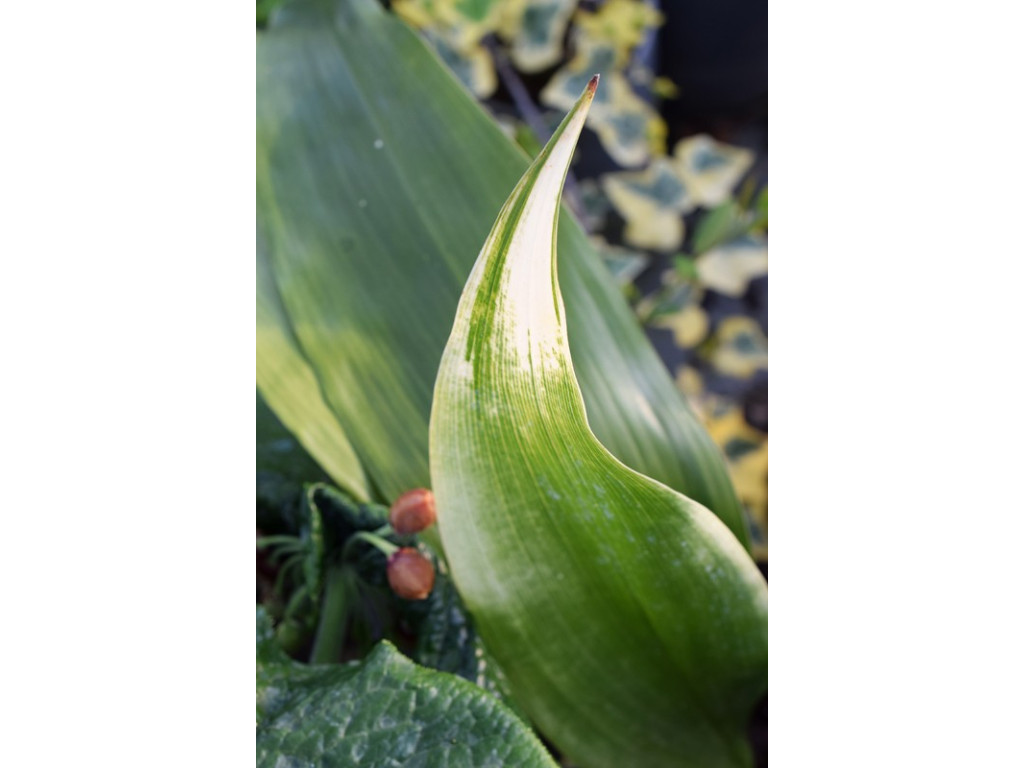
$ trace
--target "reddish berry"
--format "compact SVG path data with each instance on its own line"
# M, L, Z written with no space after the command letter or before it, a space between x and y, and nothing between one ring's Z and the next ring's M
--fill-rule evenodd
M392 589L399 597L409 600L423 600L430 594L434 584L435 576L434 568L430 561L414 548L406 547L398 550L389 557L387 565L387 578Z
M434 495L429 489L419 488L408 491L400 496L392 505L390 509L389 520L394 531L400 535L417 533L431 526L436 521L436 512Z

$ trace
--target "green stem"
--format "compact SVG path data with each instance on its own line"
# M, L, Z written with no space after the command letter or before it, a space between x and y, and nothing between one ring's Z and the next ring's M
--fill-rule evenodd
M310 659L311 664L335 663L340 661L351 604L351 583L350 568L344 564L330 565L325 578L324 595L320 613L320 619Z
M399 549L399 547L375 534L364 531L360 531L351 535L345 543L342 552L342 561L347 562L351 556L357 541L365 541L380 550L388 557Z

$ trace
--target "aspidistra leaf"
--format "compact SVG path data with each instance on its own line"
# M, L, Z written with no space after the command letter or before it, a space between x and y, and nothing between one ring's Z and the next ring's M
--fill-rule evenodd
M267 232L269 268L298 351L311 369L327 405L354 449L372 485L385 500L428 483L427 432L434 380L462 288L498 210L529 162L411 29L373 0L291 0L280 5L257 45L257 218ZM622 462L708 505L744 540L749 534L720 453L687 406L577 222L564 215L558 233L567 316L575 329L572 342L580 383L595 433ZM323 453L302 442L329 472ZM289 426L277 403L264 391L269 403Z
M269 262L269 247L263 227L257 227L256 275L257 289L256 314L256 377L260 392L277 417L332 478L337 483L359 501L366 501L369 497L368 484L360 462L343 429L324 400L315 374L302 355L281 302Z
M767 688L767 585L740 542L714 514L691 499L624 466L591 433L567 340L576 331L562 303L554 246L561 186L596 84L596 77L505 203L466 284L437 378L431 418L430 460L440 528L452 576L484 640L506 674L515 697L538 727L575 763L591 768L631 765L710 768L751 764L745 733L750 712Z

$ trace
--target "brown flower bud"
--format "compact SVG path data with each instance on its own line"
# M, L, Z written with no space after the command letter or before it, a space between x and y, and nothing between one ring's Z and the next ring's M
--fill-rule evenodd
M392 589L399 597L410 600L423 600L430 594L434 584L435 574L432 563L415 548L405 547L396 551L388 558L387 567L387 575L389 583Z
M389 520L394 531L400 535L417 533L427 528L435 522L436 518L435 498L431 490L424 488L419 488L408 491L400 496L392 505L390 509Z

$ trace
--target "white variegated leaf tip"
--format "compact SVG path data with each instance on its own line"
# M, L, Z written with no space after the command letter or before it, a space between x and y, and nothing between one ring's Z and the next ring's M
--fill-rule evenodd
M736 538L707 508L619 462L591 432L571 359L557 269L555 248L561 187L598 82L595 76L505 203L469 277L438 373L430 421L430 467L439 525L453 579L484 639L528 714L573 761L599 768L634 764L638 753L651 768L734 768L748 763L744 732L749 711L766 688L767 630L766 583ZM588 633L583 653L579 640L581 631Z
M454 329L444 356L460 355L462 374L471 375L480 368L480 358L497 345L510 353L520 367L559 364L568 357L568 346L564 329L564 309L558 285L555 247L561 191L577 141L592 103L599 77L595 74L572 109L506 201L468 279L457 313ZM500 311L490 311L496 304Z

